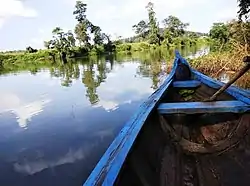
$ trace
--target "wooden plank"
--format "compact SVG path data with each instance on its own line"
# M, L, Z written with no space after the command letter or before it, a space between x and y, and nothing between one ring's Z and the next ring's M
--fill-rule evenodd
M173 87L180 88L195 88L201 85L201 82L196 80L189 80L187 81L177 81L173 82Z
M125 124L123 128L102 157L86 181L83 185L86 186L92 186L97 185L108 186L113 185L126 158L136 138L144 124L147 118L153 109L158 104L160 99L164 96L164 94L168 88L171 84L173 80L174 75L177 68L177 61L179 60L178 56L175 60L172 71L166 79L164 83L142 104L138 110L130 120Z
M204 113L223 113L225 112L242 113L250 110L250 106L240 101L217 101L215 102L188 102L168 103L164 103L160 104L158 108L158 112L161 114L172 114L183 113L187 114Z

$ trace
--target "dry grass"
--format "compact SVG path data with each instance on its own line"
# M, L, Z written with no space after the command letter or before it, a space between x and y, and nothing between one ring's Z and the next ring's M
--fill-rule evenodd
M236 85L239 87L246 89L250 89L250 73L247 73L240 78L240 79L235 82L235 86ZM230 79L231 78L235 75L233 74L228 74Z
M245 65L243 61L243 58L248 55L249 56L250 55L249 46L243 46L237 43L233 43L233 50L231 51L215 52L211 52L210 54L195 59L189 60L188 61L193 68L213 78L217 79L222 80L220 79L222 74L227 74L230 79L234 76L235 72L237 72ZM250 72L248 72L239 79L235 84L241 88L250 89ZM172 68L172 64L168 64L167 69L167 73L169 73L170 72Z
M211 77L216 78L220 77L221 74L225 73L230 74L229 77L233 77L234 73L239 71L245 64L244 65L243 59L245 56L250 55L250 51L246 49L250 47L247 46L243 46L237 43L233 43L233 50L225 52L214 52L209 54L205 56L200 57L191 61L191 66L201 72ZM250 88L250 71L243 76L236 82L237 85L243 88Z
M249 55L250 55L250 51L245 50L245 46L235 43L233 43L233 48L235 48L231 51L223 52L217 52L211 53L206 56L203 56L193 60L192 61L191 63L192 67L206 74L208 74L217 77L221 72L226 71L237 71L241 68L242 68L244 64L243 61L244 56Z

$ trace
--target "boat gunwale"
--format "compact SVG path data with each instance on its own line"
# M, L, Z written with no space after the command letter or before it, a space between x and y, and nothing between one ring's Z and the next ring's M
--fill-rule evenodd
M177 61L182 58L176 57L175 62L174 60L174 65L169 75L162 85L140 106L138 110L130 120L126 123L117 136L111 144L98 163L84 184L86 186L103 184L101 185L113 185L124 162L136 138L149 115L158 103L172 82L175 72L177 68Z
M247 104L250 104L250 92L246 90L240 89L234 86L230 86L224 91L229 94L238 100L243 102ZM209 77L194 69L191 69L194 74L196 79L202 81L200 82L212 88L217 89L221 88L226 83L223 83L210 77Z
M173 67L169 75L161 86L143 103L141 105L136 113L129 119L103 155L88 178L83 185L85 186L100 185L108 186L114 184L119 173L129 152L145 122L148 117L152 111L159 102L164 95L164 94L169 87L173 81L174 77L178 64L179 59L183 63L187 65L198 80L207 85L213 88L218 88L224 85L222 83L213 79L191 68L186 59L182 58L178 51L176 51L176 55ZM250 100L247 95L249 93L234 87L229 87L226 92L233 96L238 100L242 101L250 105Z

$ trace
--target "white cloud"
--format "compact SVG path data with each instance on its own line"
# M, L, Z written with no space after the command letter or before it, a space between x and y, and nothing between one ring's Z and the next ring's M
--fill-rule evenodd
M0 28L6 20L14 16L27 17L36 17L37 15L37 11L31 7L25 6L24 2L19 0L0 0Z

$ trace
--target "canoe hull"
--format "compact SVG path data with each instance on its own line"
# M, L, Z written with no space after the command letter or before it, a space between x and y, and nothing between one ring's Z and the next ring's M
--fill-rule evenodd
M233 154L242 151L242 140L249 138L250 114L246 113L212 113L203 115L199 114L186 115L184 114L170 114L160 115L155 108L144 125L129 153L114 185L160 185L165 186L188 185L203 185L201 186L220 185L227 182L227 185L248 185L248 174L244 173L245 177L241 176L241 180L235 184L231 180L237 180L237 173L234 177L230 176L230 179L226 177L222 177L223 172L228 171L229 167L223 162L224 158L228 158ZM198 101L212 95L216 90L204 85L196 90L196 94L188 101ZM176 95L176 90L169 90L165 96L164 102L171 101L181 101L180 97ZM228 94L222 94L220 97L221 100L235 100L234 97ZM238 165L234 165L230 170L241 171L242 167ZM240 159L248 154L242 154L235 158ZM204 144L204 137L210 144ZM232 164L237 164L237 162L229 162ZM249 171L250 167L245 166Z
M206 157L215 156L219 154L225 154L235 150L237 145L241 144L242 138L248 136L249 118L250 105L249 92L232 87L218 97L218 101L231 101L232 106L225 110L224 107L220 108L214 104L208 113L202 111L198 112L199 108L191 108L192 102L201 102L214 94L223 84L204 75L190 68L186 60L180 56L177 51L175 61L171 72L166 80L158 90L150 96L146 102L142 104L138 111L125 125L99 162L85 183L86 186L99 185L181 185L189 184L192 185L206 185L207 183L201 180L208 180L211 174L206 173L214 168L207 165L207 168L202 169L203 164L200 161L205 163ZM167 113L161 113L158 108L161 103L169 103L177 104L181 102L188 102L187 106L189 114L180 112L180 107ZM186 81L191 87L182 87L186 83L177 83L181 81ZM240 110L235 110L234 105L238 104ZM214 182L220 184L221 182L214 178ZM212 172L212 174L219 177L218 174ZM205 105L200 103L201 107ZM225 169L221 167L221 171Z

